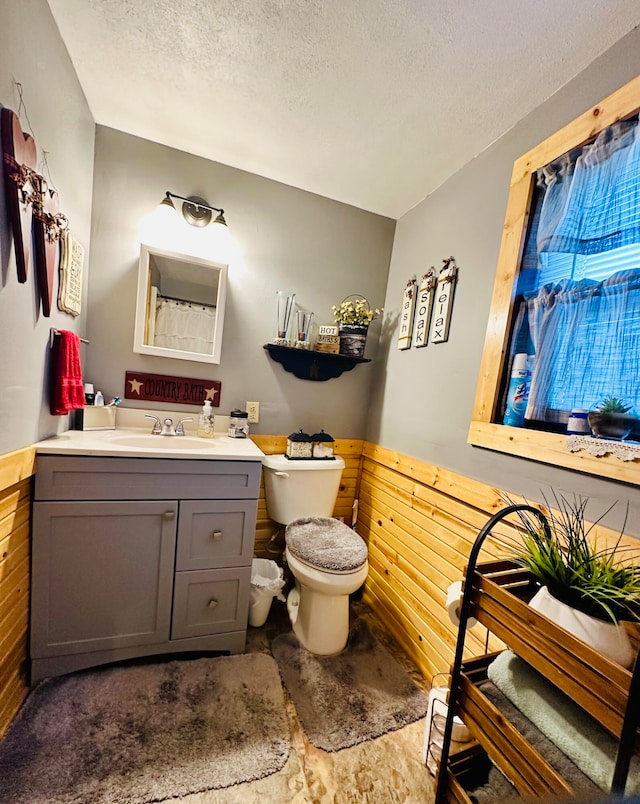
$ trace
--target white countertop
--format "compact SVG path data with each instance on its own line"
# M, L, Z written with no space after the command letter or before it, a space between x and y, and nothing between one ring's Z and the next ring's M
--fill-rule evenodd
M120 428L111 430L71 431L35 443L36 454L61 455L83 455L109 457L129 457L207 460L228 460L261 461L265 454L249 439L232 438L222 433L216 433L212 439L199 438L189 433L185 436L151 436L148 428Z

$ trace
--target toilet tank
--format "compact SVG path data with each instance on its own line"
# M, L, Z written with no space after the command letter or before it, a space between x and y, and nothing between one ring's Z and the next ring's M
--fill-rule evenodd
M281 524L285 524L302 517L331 517L333 512L345 463L342 458L336 457L332 460L291 460L282 455L267 455L263 460L264 481L267 511L271 519Z

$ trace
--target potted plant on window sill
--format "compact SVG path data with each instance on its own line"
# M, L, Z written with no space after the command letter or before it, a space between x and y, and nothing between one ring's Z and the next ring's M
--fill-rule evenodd
M623 439L627 437L633 428L636 418L631 411L631 405L625 403L622 399L612 396L606 396L588 415L588 422L593 434L597 437Z
M626 667L632 665L634 654L623 621L640 621L640 565L626 562L629 548L620 544L624 526L615 544L600 549L590 532L612 508L607 510L594 524L587 527L584 516L588 500L580 497L569 498L553 493L557 513L553 512L545 499L548 528L542 527L539 518L522 511L518 515L523 528L521 540L514 545L512 559L531 573L542 586L530 601L531 607L611 659Z

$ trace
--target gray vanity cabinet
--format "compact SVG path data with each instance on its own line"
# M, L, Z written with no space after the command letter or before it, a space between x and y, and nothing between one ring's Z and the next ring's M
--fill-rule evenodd
M249 593L261 465L260 461L221 461L38 455L33 514L31 635L31 681L108 662L148 655L201 650L240 652L244 649L248 616Z

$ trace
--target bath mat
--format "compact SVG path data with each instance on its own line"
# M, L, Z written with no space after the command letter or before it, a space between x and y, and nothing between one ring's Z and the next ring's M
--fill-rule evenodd
M282 769L290 752L290 735L285 711L284 694L276 662L266 654L248 654L238 656L205 658L93 670L43 682L31 694L0 747L0 802L25 804L145 804L259 779Z
M316 656L303 649L292 633L282 634L272 641L271 648L304 729L311 743L324 750L333 752L373 739L417 720L426 714L427 699L394 658L376 640L366 622L360 617L352 627L346 649L339 656L327 657Z

